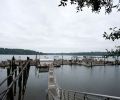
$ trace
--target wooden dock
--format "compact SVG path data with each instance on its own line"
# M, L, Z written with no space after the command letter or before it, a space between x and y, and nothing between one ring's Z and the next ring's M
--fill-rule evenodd
M56 83L56 79L54 73L54 67L52 64L49 68L48 81L48 96L49 100L60 100L59 97L59 90Z

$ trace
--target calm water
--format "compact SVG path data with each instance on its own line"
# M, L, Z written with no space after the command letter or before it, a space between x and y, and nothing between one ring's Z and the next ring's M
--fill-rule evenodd
M28 79L26 90L26 93L24 97L24 100L46 100L47 95L48 83L48 73L39 73L39 70L35 69L35 68L33 65L30 70L30 75Z
M29 76L27 81L26 90L25 88L25 93L23 94L22 90L21 93L22 91L21 98L22 99L19 99L20 100L46 100L47 96L48 82L48 73L44 72L45 73L40 73L38 68L37 70L35 66L31 66L30 69ZM0 82L7 76L7 72L6 69L0 69ZM15 98L15 100L18 100L18 98L19 94L20 96L19 92L19 89L18 84L17 82L16 96L14 96ZM6 88L7 84L6 82L1 88L0 86L0 92L4 89Z
M58 68L56 69L56 73L57 81L59 86L65 89L69 89L85 92L89 92L101 94L111 95L116 96L120 96L120 66L98 66L90 68L91 67L87 67L75 65L71 66L67 65L62 66L64 67Z
M59 68L55 68L55 73L57 80L58 86L65 89L70 89L85 92L89 92L103 94L116 96L120 96L120 66L102 66L88 67L76 65L71 65L73 66L68 65L64 65ZM26 88L25 90L25 94L21 96L23 99L24 100L46 100L47 96L48 80L48 73L46 72L39 72L39 69L36 69L36 67L31 65L29 75L27 82ZM6 69L1 69L0 67L0 83L7 75ZM17 86L16 97L15 95L15 100L18 100L19 93L19 89ZM0 91L2 91L6 86L6 84L4 84L1 88L0 86ZM21 59L26 59L27 56L21 56ZM13 56L9 56L9 55L4 59L9 59ZM33 55L28 57L32 57L34 60L35 56ZM44 56L41 57L44 58L49 58L45 56ZM48 56L52 58L51 59L55 57ZM3 59L3 56L0 57ZM19 56L16 57L19 58ZM18 84L17 85L18 87Z

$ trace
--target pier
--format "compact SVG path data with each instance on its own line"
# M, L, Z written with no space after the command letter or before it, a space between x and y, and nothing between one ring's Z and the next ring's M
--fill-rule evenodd
M16 95L16 83L18 80L19 92L19 98L21 98L21 95L24 95L27 82L28 76L29 76L30 62L29 57L26 58L28 59L24 62L19 63L19 66L16 66L14 57L13 56L12 60L11 60L9 65L11 66L7 67L7 76L0 84L0 88L7 80L7 87L3 90L2 91L0 94L0 100L8 100L6 99L10 100L14 100L14 96Z
M120 97L112 96L97 94L93 93L83 92L78 91L70 90L63 89L58 87L55 76L54 71L54 67L53 65L49 68L48 81L48 100L120 100Z
M78 58L80 57L75 57L77 58L72 59L74 58L68 59L53 59L55 60L49 59L36 59L38 58L34 59L30 59L30 64L31 66L35 66L39 68L49 68L50 65L53 64L55 68L56 67L60 67L62 65L81 65L89 67L95 66L99 66L114 65L120 65L120 61L116 59L113 61L106 60L108 59L104 57L90 57L88 58L84 57L80 59ZM4 68L9 66L10 64L10 60L6 60L8 61L4 61L0 62L0 67L3 67ZM18 66L19 66L20 61L21 62L23 63L27 61L25 60L15 60L15 65Z
M54 71L54 67L52 64L49 68L48 79L48 96L49 100L59 100L59 88L57 86L56 79L54 73L55 75Z

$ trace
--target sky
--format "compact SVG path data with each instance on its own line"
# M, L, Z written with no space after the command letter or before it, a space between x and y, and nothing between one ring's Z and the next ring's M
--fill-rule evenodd
M120 13L115 10L110 14L105 14L104 8L99 14L92 13L90 9L85 8L81 13L81 11L77 13L76 12L75 6L68 5L67 7L58 7L60 0L48 0L0 0L0 47L7 48L14 48L29 49L38 51L43 52L79 52L104 51L107 49L111 49L120 44L120 40L116 40L115 42L109 40L105 40L103 37L104 30L105 31L109 32L109 28L112 27L120 27Z

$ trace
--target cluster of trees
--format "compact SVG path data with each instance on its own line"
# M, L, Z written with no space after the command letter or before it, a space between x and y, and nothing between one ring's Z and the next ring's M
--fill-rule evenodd
M29 55L42 54L41 52L37 52L32 50L18 49L14 49L4 48L0 48L0 54L10 54L23 55Z
M116 10L120 11L120 1L118 0L118 4L117 2L117 4L114 4L114 1L117 1L117 0L60 0L60 2L59 6L67 6L68 2L69 3L72 5L76 5L77 12L80 11L82 11L84 7L87 7L91 9L93 13L94 12L95 12L99 13L102 7L105 9L105 13L111 13L113 8L118 9Z

